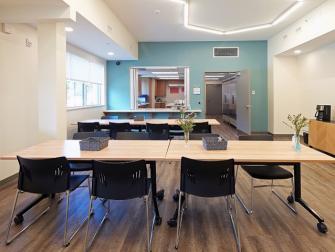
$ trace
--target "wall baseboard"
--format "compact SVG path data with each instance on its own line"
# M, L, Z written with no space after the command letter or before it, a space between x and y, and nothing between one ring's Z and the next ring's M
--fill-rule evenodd
M17 178L18 177L18 173L15 174L10 176L0 181L0 187L7 183L8 182L9 182Z

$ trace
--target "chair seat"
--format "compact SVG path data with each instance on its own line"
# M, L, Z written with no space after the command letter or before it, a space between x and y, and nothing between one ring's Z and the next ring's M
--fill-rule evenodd
M275 165L243 165L241 166L252 178L261 179L275 180L280 179L288 179L293 177L293 174L289 171L279 166Z
M93 167L91 162L79 162L81 163L74 162L70 162L69 165L71 172L89 171L92 171Z
M87 175L72 175L70 178L70 191L72 191L79 187L85 180L89 178L89 176Z

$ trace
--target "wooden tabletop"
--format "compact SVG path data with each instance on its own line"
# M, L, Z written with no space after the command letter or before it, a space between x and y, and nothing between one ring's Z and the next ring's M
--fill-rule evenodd
M260 162L276 162L280 163L305 162L310 162L335 163L335 159L327 155L308 147L302 146L301 152L296 152L293 148L290 141L229 141L227 150L208 151L203 148L202 141L190 141L187 145L184 140L174 140L170 141L166 140L110 140L108 147L100 151L80 151L79 140L53 140L24 149L1 157L4 160L15 160L17 155L28 158L37 159L49 158L61 156L65 156L70 160L91 160L95 159L102 160L135 160L144 159L149 161L154 160L158 160L179 161L183 156L195 159L206 160L220 160L233 158L237 162L255 163Z
M237 162L279 162L283 163L296 162L324 162L335 163L335 159L327 155L308 147L302 145L301 151L297 152L294 150L290 141L228 141L228 145L227 150L222 150L206 151L202 145L202 141L191 141L186 145L185 141L177 140L172 140L169 147L166 157L167 160L180 160L182 156L202 160L216 160L229 159L233 158Z
M55 157L64 156L70 160L91 160L95 159L102 160L137 160L144 159L149 161L152 160L161 160L165 159L166 154L170 141L166 140L164 141L157 140L153 141L127 140L110 140L108 147L100 151L80 151L79 140L53 140L30 147L1 157L4 160L15 160L18 155L26 158L37 159L51 158Z
M110 119L95 119L90 120L85 120L80 122L99 122L100 125L107 125L110 123L108 122L121 123L129 123L132 125L146 125L146 123L160 124L167 123L170 125L178 125L177 119L148 119L141 121L136 121L132 119L114 119L116 120ZM220 125L220 123L215 119L194 119L194 123L208 122L208 124L212 126L216 125Z

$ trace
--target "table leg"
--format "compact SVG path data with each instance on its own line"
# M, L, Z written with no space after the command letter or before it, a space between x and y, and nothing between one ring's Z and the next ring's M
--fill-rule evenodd
M325 233L328 231L324 220L314 209L310 208L306 202L302 199L301 194L301 165L300 163L296 163L295 165L294 163L294 175L295 187L294 198L296 199L293 199L297 202L309 212L312 216L318 220L317 227L320 233Z
M156 225L160 225L162 221L162 219L160 216L157 201L157 192L156 175L156 163L155 161L151 161L149 162L148 162L150 166L151 179L152 191L152 198L154 206L155 216L155 223ZM161 191L158 193L162 194L163 192Z

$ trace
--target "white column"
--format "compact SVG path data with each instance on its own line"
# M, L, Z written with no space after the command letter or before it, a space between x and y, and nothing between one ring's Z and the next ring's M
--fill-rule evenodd
M67 118L66 113L66 35L64 29L64 23L49 22L51 23L38 23L38 80L38 122L39 140L43 141L51 139L66 139L66 133Z

